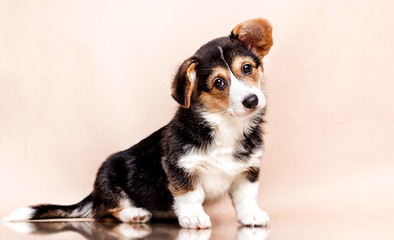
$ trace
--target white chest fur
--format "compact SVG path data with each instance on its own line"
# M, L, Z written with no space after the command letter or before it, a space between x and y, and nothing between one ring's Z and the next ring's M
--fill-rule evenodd
M250 119L239 119L227 117L223 117L223 115L205 114L204 116L214 127L213 136L213 140L209 147L204 150L194 149L190 151L183 157L179 161L179 165L186 170L195 174L205 193L205 201L214 200L224 195L229 189L232 183L236 177L244 172L251 166L259 166L262 154L262 150L257 150L251 157L250 161L244 161L234 158L234 151L239 147L240 141L243 137L244 133L249 131L250 127Z

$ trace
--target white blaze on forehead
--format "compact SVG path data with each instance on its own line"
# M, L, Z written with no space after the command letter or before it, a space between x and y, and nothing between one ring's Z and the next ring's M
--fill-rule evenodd
M225 63L228 69L230 74L230 78L231 82L229 90L229 105L228 112L232 115L246 115L249 111L245 109L242 103L245 98L250 95L255 94L258 98L258 103L257 107L260 109L264 108L266 103L264 95L260 89L255 86L251 86L247 85L244 81L239 80L233 73L229 65L224 57L223 50L220 46L218 48L221 54L221 57Z
M230 71L231 82L229 94L229 104L231 109L232 107L233 114L237 115L237 114L245 112L245 111L244 107L242 103L244 99L248 96L252 94L251 88L247 86L242 82L236 78L232 72Z

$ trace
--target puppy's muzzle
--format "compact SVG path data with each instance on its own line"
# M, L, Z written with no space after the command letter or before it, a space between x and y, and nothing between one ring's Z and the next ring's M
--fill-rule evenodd
M254 109L258 104L259 99L258 98L256 94L252 94L248 96L242 101L243 106L246 108L250 109Z

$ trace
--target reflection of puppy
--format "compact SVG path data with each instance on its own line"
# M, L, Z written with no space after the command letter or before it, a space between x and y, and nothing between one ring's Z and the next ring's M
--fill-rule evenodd
M5 223L6 226L20 233L26 234L49 235L64 232L73 232L78 233L86 239L89 240L108 240L137 239L154 240L158 239L165 240L206 240L210 239L212 231L211 229L181 229L175 224L155 224L151 226L144 224L115 223L107 222L77 221L47 222L11 222ZM270 229L257 227L242 227L237 230L236 237L230 231L224 235L220 234L221 238L225 239L248 240L264 240L268 235Z
M117 223L105 222L83 221L76 221L48 222L42 221L44 222L19 222L5 223L6 226L18 232L26 234L49 235L64 232L73 232L78 233L88 240L110 240L133 239L159 239L146 236L157 236L157 234L152 234L152 228L145 224L139 224ZM176 237L179 227L176 225L165 224L167 225L156 224L154 231L164 236L164 233L168 233L167 239L173 239Z
M190 58L181 65L172 84L172 96L181 105L170 123L130 148L110 156L99 169L92 193L79 203L70 206L48 205L38 205L18 210L5 219L11 221L36 219L93 217L98 220L111 217L123 222L147 222L152 216L159 217L177 216L181 226L187 228L206 228L211 227L210 217L203 210L202 204L219 198L228 192L232 198L239 223L246 225L266 225L270 219L257 205L258 180L260 161L262 154L262 141L260 125L266 102L262 89L263 67L261 60L272 47L271 26L266 19L252 19L240 24L233 29L230 36L216 39L204 45Z

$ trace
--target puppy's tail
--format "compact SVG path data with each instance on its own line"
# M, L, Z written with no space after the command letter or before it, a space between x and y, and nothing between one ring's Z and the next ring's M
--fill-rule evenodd
M92 200L92 194L90 194L80 202L72 205L60 205L44 204L21 208L16 210L8 216L2 220L6 222L19 221L33 220L46 219L71 218L89 218L93 217L92 210L93 201Z

